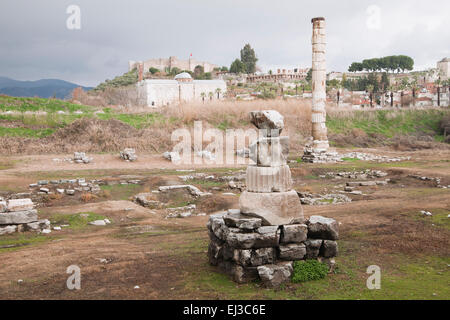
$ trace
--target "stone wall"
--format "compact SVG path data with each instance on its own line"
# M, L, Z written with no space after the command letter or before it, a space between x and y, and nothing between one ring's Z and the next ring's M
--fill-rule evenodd
M220 66L207 62L203 61L199 61L192 58L185 60L181 60L176 57L172 56L168 58L163 58L151 59L143 61L144 67L144 72L148 72L151 67L159 69L160 71L164 71L169 68L169 69L177 67L181 70L189 70L193 72L196 66L200 65L204 68L204 72L212 72L214 68L218 68ZM138 61L129 61L129 71L130 71L137 67Z
M240 210L228 210L228 212L211 215L207 225L210 242L208 249L208 257L211 265L218 266L221 271L227 273L238 283L243 283L259 279L268 287L276 287L285 282L289 281L293 272L293 261L316 259L327 262L331 269L334 265L334 258L338 252L337 240L339 236L337 222L333 219L317 216L313 216L302 224L297 224L274 226L262 226L262 219L246 216L240 213Z
M38 220L38 214L31 199L27 198L21 199L15 199L5 200L0 197L0 235L26 231L39 231L50 230L50 223L47 219L42 220Z
M189 82L178 82L177 80L149 79L137 83L137 88L139 100L139 105L153 107L177 104L195 101L202 101L202 93L206 93L205 101L209 101L209 92L213 92L213 100L217 100L217 96L216 89L220 88L221 92L218 99L222 99L227 90L226 83L222 80L196 80Z

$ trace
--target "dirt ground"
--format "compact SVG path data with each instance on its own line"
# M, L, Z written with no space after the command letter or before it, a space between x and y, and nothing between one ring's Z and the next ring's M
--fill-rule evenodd
M450 299L448 288L436 287L437 283L450 284L450 235L448 217L450 213L450 189L437 188L433 183L408 177L412 174L441 178L441 185L450 185L450 151L432 150L409 152L370 149L358 150L352 150L399 156L411 156L411 160L394 163L381 163L358 161L335 164L291 164L295 188L321 193L332 190L343 190L342 185L351 179L326 179L318 177L323 172L373 169L386 171L391 182L387 186L359 187L363 195L352 195L352 202L343 204L314 206L303 205L305 216L318 215L335 218L340 224L340 253L336 261L341 271L316 284L290 285L281 290L261 289L258 284L237 285L225 276L218 275L214 267L209 266L206 255L208 240L206 225L209 214L225 209L238 207L239 192L230 189L223 183L193 183L202 190L212 192L212 196L196 201L197 207L206 212L205 216L167 219L165 210L144 208L130 201L132 195L157 189L158 185L184 183L178 176L190 173L175 171L179 169L190 169L217 175L229 175L246 166L176 166L158 155L140 155L136 163L122 162L117 155L105 154L93 155L94 162L85 166L52 159L64 159L70 155L55 155L4 157L0 162L7 164L0 171L0 192L26 192L29 184L41 179L58 179L70 177L85 177L89 179L109 179L132 175L140 177L144 183L132 188L112 189L109 194L95 198L88 202L63 198L53 199L39 207L40 218L54 219L81 213L94 213L108 218L113 222L105 227L88 225L78 228L64 228L46 235L25 234L0 236L0 299L226 299L230 298L249 299L268 298L272 299L373 298L416 298L400 290L412 291L417 286L406 281L429 277L430 289L422 285L424 298ZM365 290L366 267L373 264L381 265L386 274L387 291L371 297ZM69 276L65 270L73 264L81 268L81 290L69 290L65 284ZM421 210L433 212L433 217L422 217ZM397 283L402 285L397 293L391 292ZM430 268L414 271L421 263Z

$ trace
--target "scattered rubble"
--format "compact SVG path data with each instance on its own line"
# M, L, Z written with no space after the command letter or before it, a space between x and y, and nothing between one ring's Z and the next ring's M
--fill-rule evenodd
M84 152L75 152L74 155L73 161L76 163L82 163L87 164L91 162L92 162L93 158L89 157L88 158Z
M122 151L120 151L120 158L124 159L123 160L132 162L137 160L137 155L136 157L135 149L130 148L126 148Z
M421 214L425 216L432 216L432 213L428 211L423 210L419 212L421 213Z
M325 205L334 204L347 203L352 201L352 199L342 194L333 194L333 193L321 195L319 194L315 194L307 192L297 192L298 195L302 204L309 205Z
M168 186L161 186L157 189L161 192L166 192L171 190L180 189L187 189L193 197L201 197L211 195L211 193L206 192L202 192L201 190L194 186L190 185L170 185Z
M180 154L177 152L170 152L168 151L163 153L163 157L168 160L174 162L179 162L181 159Z
M375 170L365 169L367 170L357 171L351 171L345 172L347 171L335 172L328 172L324 175L318 176L321 178L342 179L345 178L352 179L356 179L360 180L378 178L384 177L388 175L388 173L380 170Z

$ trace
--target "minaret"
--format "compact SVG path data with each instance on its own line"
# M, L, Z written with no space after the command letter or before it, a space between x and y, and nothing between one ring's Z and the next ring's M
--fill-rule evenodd
M326 46L325 29L325 19L322 17L312 18L313 29L312 40L312 122L313 152L323 152L328 150L329 146L327 135L326 120L326 65L325 50Z

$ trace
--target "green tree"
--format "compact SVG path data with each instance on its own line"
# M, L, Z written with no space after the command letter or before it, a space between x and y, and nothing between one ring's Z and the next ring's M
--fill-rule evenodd
M305 79L308 83L312 81L312 69L311 67L308 71Z
M160 72L160 70L156 68L152 67L150 67L149 70L150 73L153 74Z
M194 69L194 78L197 79L202 79L204 75L204 67L200 65L197 65Z
M363 69L363 65L362 63L354 62L353 62L350 66L348 70L350 72L355 72L362 71Z
M250 44L246 44L240 52L241 61L245 66L245 70L248 74L257 72L256 71L256 63L258 60L256 56L255 52L253 48L251 48Z
M231 65L230 68L230 72L233 73L237 74L240 73L245 73L246 71L246 67L244 63L239 59L235 59Z
M217 99L220 99L220 94L222 90L220 89L222 88L218 88L214 91L217 93Z

